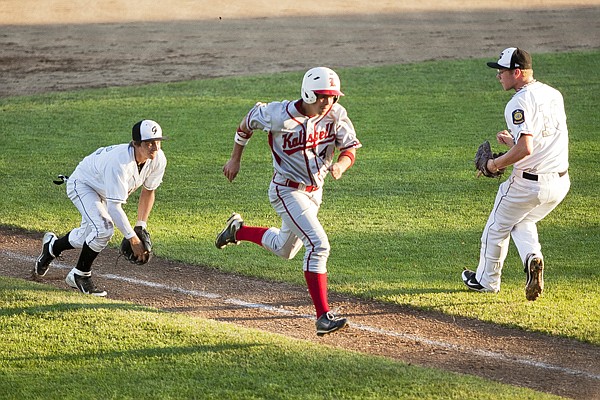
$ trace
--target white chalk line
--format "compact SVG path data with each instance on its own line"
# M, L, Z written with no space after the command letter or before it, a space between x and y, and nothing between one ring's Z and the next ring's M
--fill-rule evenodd
M446 350L456 351L496 360L521 364L541 369L561 372L569 375L582 376L600 381L600 375L595 374L584 371L558 366L528 358L513 356L507 356L501 353L479 349L475 349L446 342L433 340L417 335L395 332L357 323L351 322L351 328L382 335L408 340ZM303 314L298 314L292 311L259 303L254 303L234 298L226 298L216 293L195 290L191 290L169 285L112 274L95 273L100 277L158 289L167 290L192 296L214 300L221 299L224 304L230 304L252 309L258 309L284 315L292 316L315 320L314 316ZM13 252L3 250L2 253L11 258L26 262L34 263L37 258ZM55 260L52 265L53 268L72 269L75 265L69 265Z

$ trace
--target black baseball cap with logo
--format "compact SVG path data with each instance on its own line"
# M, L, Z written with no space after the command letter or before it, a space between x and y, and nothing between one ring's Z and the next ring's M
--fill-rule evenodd
M532 59L529 53L524 50L514 47L509 47L502 51L499 58L497 62L487 62L487 66L498 69L532 69Z
M135 141L145 141L164 140L168 138L162 136L162 129L158 123L152 120L141 120L134 125L132 129L132 139Z

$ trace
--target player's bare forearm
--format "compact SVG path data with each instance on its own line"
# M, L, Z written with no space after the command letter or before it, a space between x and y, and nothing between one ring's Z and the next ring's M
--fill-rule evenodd
M493 160L488 160L488 168L489 166L493 172L496 168L501 169L505 168L519 161L525 157L531 154L532 150L533 143L532 136L527 134L522 134L516 144L513 145L508 152L497 158Z
M241 167L241 160L244 149L244 146L234 142L234 147L230 159L226 163L223 168L223 172L225 176L230 182L234 180L238 173Z
M147 188L142 187L142 189L139 200L138 207L138 212L137 221L147 221L150 213L153 207L155 200L155 191L146 189Z

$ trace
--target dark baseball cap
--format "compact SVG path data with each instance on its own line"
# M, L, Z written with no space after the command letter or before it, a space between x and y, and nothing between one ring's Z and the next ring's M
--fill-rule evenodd
M135 141L143 141L164 140L168 138L162 136L162 129L158 123L152 120L141 120L134 125L132 129L132 139Z
M499 58L497 62L487 62L487 65L492 68L501 69L532 69L532 60L530 54L524 50L514 47L509 47L502 51Z

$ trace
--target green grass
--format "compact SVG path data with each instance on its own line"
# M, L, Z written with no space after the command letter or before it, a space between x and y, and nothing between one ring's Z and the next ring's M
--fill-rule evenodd
M563 91L569 122L572 189L564 203L538 225L546 263L546 292L537 302L526 302L524 295L524 275L515 248L511 247L504 270L501 294L492 295L467 292L459 276L463 268L477 266L480 236L500 181L474 178L472 162L475 149L483 139L492 139L497 131L505 128L502 110L513 92L503 92L492 69L486 68L484 60L448 61L370 68L338 69L346 95L340 101L348 110L364 147L358 151L356 165L339 181L327 180L320 218L328 232L332 248L329 264L331 290L367 298L432 310L600 344L599 276L600 232L598 155L600 150L597 128L600 124L600 51L557 54L534 54L536 78ZM143 117L157 120L172 139L164 144L169 166L148 226L154 238L156 253L166 258L215 267L227 271L303 284L300 255L295 261L284 261L249 243L217 251L212 241L232 211L240 212L249 225L279 225L279 220L268 202L266 192L272 172L270 153L265 135L256 133L247 147L238 179L230 184L220 172L230 153L235 127L254 102L297 98L302 73L288 73L245 78L229 78L113 89L81 91L1 99L0 177L4 183L0 196L4 208L0 223L42 232L51 229L61 235L79 223L79 215L61 188L50 182L57 173L70 173L81 159L99 146L129 141L131 125ZM135 220L136 194L125 208ZM116 245L122 236L116 234L111 244Z
M558 397L525 389L494 383L478 378L411 366L380 357L375 357L331 348L220 322L161 312L155 309L63 291L31 282L0 277L0 329L2 340L0 351L0 399L179 399L401 399L554 399Z

